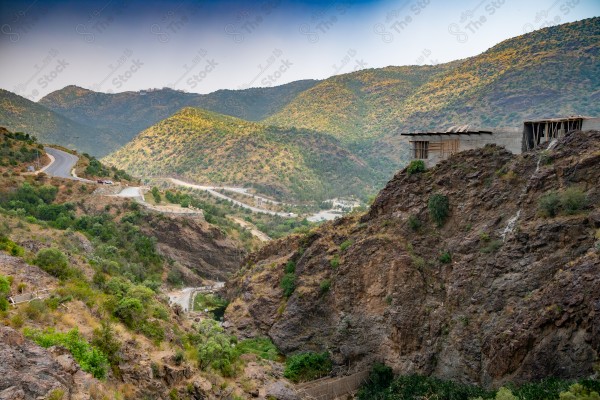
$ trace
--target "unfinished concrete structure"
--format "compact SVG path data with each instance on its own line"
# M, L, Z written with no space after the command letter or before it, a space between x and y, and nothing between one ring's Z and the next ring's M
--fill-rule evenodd
M411 154L414 159L420 159L425 161L426 165L431 166L447 158L452 154L461 151L483 147L487 144L496 144L504 147L513 153L517 154L521 153L521 131L517 128L500 128L493 131L489 130L472 130L468 124L463 126L454 126L442 132L422 132L402 133L403 136L409 137L409 142L411 146Z
M558 118L551 118L527 121L523 123L522 144L522 152L533 150L538 146L554 139L562 137L568 132L574 130L600 130L600 118L585 117L580 115Z

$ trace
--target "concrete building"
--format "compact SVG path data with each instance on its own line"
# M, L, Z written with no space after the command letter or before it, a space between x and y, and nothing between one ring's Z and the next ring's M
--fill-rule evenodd
M442 132L424 132L402 133L403 136L408 136L411 149L411 154L414 159L420 159L424 160L427 166L432 166L445 159L456 152L479 148L483 147L487 144L496 144L504 147L509 151L515 154L521 154L521 143L522 131L517 128L504 128L492 130L472 130L468 124L463 126L454 126Z

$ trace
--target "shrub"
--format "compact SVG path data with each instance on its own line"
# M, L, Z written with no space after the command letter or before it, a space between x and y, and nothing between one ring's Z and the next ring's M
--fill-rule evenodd
M286 274L289 273L295 273L295 271L296 265L294 261L290 260L286 263L284 270Z
M279 353L277 349L270 339L265 337L266 338L261 338L247 339L240 342L238 344L236 347L236 351L238 355L245 354L254 354L264 359L269 360L275 360L280 357Z
M412 160L408 166L406 170L409 176L417 173L424 172L426 169L425 164L423 160Z
M392 369L384 364L375 363L370 373L366 384L362 386L358 393L358 399L364 400L378 398L377 394L387 389L393 381L394 377Z
M439 261L442 263L447 264L451 262L452 258L451 259L451 255L448 251L444 251L439 257Z
M576 383L569 387L569 390L565 392L561 392L559 396L561 400L600 400L600 396L598 392L591 390L586 388L580 384Z
M538 205L538 211L541 216L546 217L554 217L558 214L560 203L560 198L556 192L551 192L545 194L541 196Z
M336 268L339 267L340 263L340 259L338 254L335 254L330 261L330 265L332 268Z
M444 195L440 194L434 194L429 198L428 205L429 212L432 219L437 225L439 227L443 226L449 214L449 204L448 197Z
M66 333L55 332L51 327L43 331L26 329L24 334L41 346L47 348L56 345L61 345L71 352L75 361L77 361L83 370L90 373L95 377L101 379L106 377L108 361L105 355L97 348L91 345L81 336L76 328Z
M280 285L283 290L283 294L287 299L291 296L295 289L295 282L296 278L294 273L286 273L283 277Z
M408 219L408 223L410 228L414 231L418 231L421 228L422 224L418 217L414 215L411 215Z
M332 366L332 362L327 352L320 353L304 352L288 357L286 361L284 372L284 376L295 383L317 379L330 373Z
M340 249L342 252L348 249L353 243L353 241L351 240L346 240L340 244Z
M131 328L135 327L136 324L140 317L142 316L143 308L141 301L137 298L125 297L118 303L114 311L114 315L122 321L126 325Z
M493 253L497 251L502 245L503 244L502 240L498 239L497 239L489 241L489 242L486 246L482 247L480 251L485 254Z
M328 279L324 279L326 280L321 281L320 286L320 290L322 294L327 292L329 291L331 286L331 281Z
M234 376L236 368L235 363L238 355L235 349L235 344L236 340L234 336L227 335L222 327L221 328L215 320L206 319L201 321L198 327L198 335L195 339L198 343L198 361L200 369L204 369L211 368L220 372L225 376Z
M162 199L158 188L155 186L151 189L151 193L154 199L154 200L157 204L161 202Z
M562 209L566 214L570 215L575 214L587 206L587 201L585 193L581 190L577 188L572 187L565 190L560 196L560 202Z
M121 347L121 343L117 338L111 323L108 319L104 319L101 323L100 328L96 328L93 333L92 345L99 349L103 353L105 354L109 363L114 366L118 365L120 360L119 353Z
M73 270L68 265L68 260L65 254L56 248L47 248L39 250L33 262L42 269L52 275L60 279L67 279L73 275Z

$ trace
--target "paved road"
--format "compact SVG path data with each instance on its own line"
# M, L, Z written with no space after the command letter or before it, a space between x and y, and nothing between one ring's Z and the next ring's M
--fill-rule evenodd
M170 178L170 181L178 185L192 188L206 191L212 195L219 198L230 201L239 206L250 210L254 212L280 216L282 217L293 218L297 217L297 214L291 213L277 212L256 207L250 206L246 204L231 198L218 192L214 190L214 187L191 184L174 178Z
M54 158L54 161L43 171L47 174L52 176L88 182L94 182L89 180L72 176L71 172L78 160L78 156L50 147L44 147L44 150Z

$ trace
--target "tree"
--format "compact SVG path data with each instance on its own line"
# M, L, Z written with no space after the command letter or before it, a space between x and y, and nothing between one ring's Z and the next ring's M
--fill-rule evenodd
M52 275L60 279L67 279L73 275L73 270L68 267L68 260L65 254L56 248L46 248L40 250L37 254L34 263L42 269Z
M440 194L433 194L429 199L428 203L428 207L430 215L432 219L437 225L439 227L443 226L449 214L449 204L448 197L444 195Z

